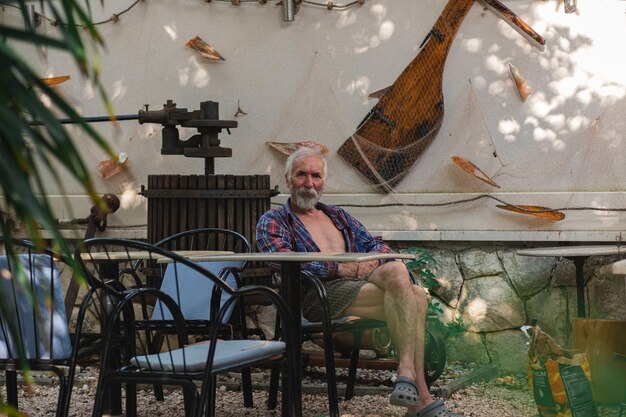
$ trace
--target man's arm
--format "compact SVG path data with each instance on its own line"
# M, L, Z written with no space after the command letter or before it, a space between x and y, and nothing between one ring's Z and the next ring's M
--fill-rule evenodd
M272 217L268 212L263 215L258 221L256 231L256 236L257 250L260 252L277 252L298 251L292 247L292 232L282 225L278 219Z
M392 253L393 251L380 237L376 237L371 234L361 222L344 210L340 209L342 215L345 219L348 234L346 236L349 251L353 252L368 253L366 252ZM358 263L343 263L338 266L338 276L345 277L367 279L376 268L385 262L376 261L370 261Z

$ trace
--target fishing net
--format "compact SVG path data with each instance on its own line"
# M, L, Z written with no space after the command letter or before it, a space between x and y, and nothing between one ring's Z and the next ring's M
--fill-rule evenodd
M343 189L348 188L353 191L395 193L394 188L412 169L421 154L426 150L441 128L444 117L444 106L442 94L442 81L445 57L464 16L474 2L470 0L464 0L453 7L447 6L439 19L454 21L454 25L439 24L442 28L432 30L421 45L421 50L392 86L380 93L370 95L373 106L361 123L357 126L347 122L332 85L333 70L317 52L311 64L309 72L298 87L278 122L269 134L268 144L288 154L288 143L304 145L303 142L316 141L329 150L329 167L347 165L355 169L358 177L336 172L333 180ZM415 72L422 67L431 68L432 77L414 77ZM324 143L325 138L336 138L341 133L344 143L337 144L336 140ZM363 176L367 181L368 187L363 189ZM323 124L315 124L312 120L322 120ZM336 154L341 163L335 164Z
M380 100L368 114L352 136L338 149L338 154L358 170L381 191L392 192L393 188L411 169L419 155L427 148L438 133L442 123L444 114L444 104L442 94L442 82L445 59L459 26L473 2L465 0L448 4L422 44L421 50L393 84L385 91ZM418 75L427 68L428 77Z
M302 78L294 93L281 113L281 116L266 138L266 142L276 154L289 154L300 146L316 144L324 153L331 152L326 156L331 159L337 146L334 142L334 137L348 135L353 128L347 123L344 117L331 81L333 77L330 68L319 54L315 53L311 60L308 71ZM320 103L325 103L321 107Z
M577 147L572 147L565 153L562 163L568 167L571 181L569 185L572 189L584 191L623 191L626 187L626 181L622 172L623 168L626 164L626 150L624 134L626 130L626 120L624 116L626 112L626 103L622 100L608 107L595 118L584 132L584 140L579 141Z
M538 100L552 105L535 106L533 98L538 94L548 94L539 90L526 102L519 102L514 81L508 77L507 62L503 63L502 78L480 86L479 96L470 81L446 78L445 87L437 74L443 75L448 43L444 41L454 38L454 33L438 31L436 24L407 68L402 65L391 87L373 93L367 75L361 80L353 75L353 89L344 94L350 85L341 75L342 69L334 65L329 55L316 53L285 109L278 109L280 117L266 140L289 143L315 141L328 152L329 174L326 191L353 194L385 193L385 204L423 206L464 204L476 194L508 205L508 197L491 193L513 193L517 196L528 196L528 204L547 203L568 210L590 210L594 208L614 206L615 210L623 210L608 199L595 201L584 192L622 191L626 186L621 170L626 162L626 149L623 145L622 132L626 131L626 100L615 95L613 103L594 99L586 106L561 103L565 98L551 102L548 97ZM406 194L428 194L459 194L458 198L443 198L441 204L432 196L408 205ZM465 15L464 2L456 2L456 15L445 9L440 17L460 24L459 18ZM492 110L499 105L498 119L487 124L483 110ZM428 77L415 77L417 67L431 69ZM520 73L528 74L528 64L516 60ZM363 106L354 106L354 96L364 97ZM580 109L579 114L566 114L565 110ZM341 102L348 95L352 101Z

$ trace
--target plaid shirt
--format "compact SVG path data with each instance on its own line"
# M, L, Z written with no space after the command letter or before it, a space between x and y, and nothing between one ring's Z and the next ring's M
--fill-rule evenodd
M307 252L321 252L302 222L292 211L289 200L284 206L267 211L260 219L257 225L256 234L258 252L278 252L282 251ZM342 232L346 246L346 252L352 252L365 253L369 252L390 253L394 251L379 237L374 237L366 230L365 226L341 208L318 203L316 208L323 211L331 220L337 229ZM319 277L331 278L337 276L338 266L337 262L310 262L302 265L302 269L311 272Z

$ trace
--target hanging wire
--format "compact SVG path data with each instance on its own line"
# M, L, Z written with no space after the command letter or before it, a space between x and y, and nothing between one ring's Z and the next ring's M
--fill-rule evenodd
M341 5L335 5L333 1L330 0L325 3L311 1L307 0L304 0L300 3L313 6L326 8L329 10L335 9L339 11L342 11L354 6L359 6L364 4L366 0L358 0L354 1Z
M329 10L335 9L339 11L345 10L351 7L363 5L366 0L356 0L343 4L334 4L334 0L328 0L324 2L319 1L303 0L296 0L297 5L303 4L316 7L325 8ZM210 3L214 2L217 3L229 3L238 6L243 3L253 3L266 4L268 0L205 0L206 2ZM283 1L278 1L274 3L277 5L281 5Z
M62 25L66 26L66 24L62 22L59 22L55 19L50 18L39 12L35 11L33 5L32 15L33 23L34 27L38 27L42 19L47 21L53 26ZM123 10L117 13L112 14L111 18L97 22L93 22L92 25L99 25L111 22L117 23L119 21L119 17L133 8L138 4L143 2L146 0L135 0L130 6ZM6 6L12 7L17 9L21 9L19 6L9 3L0 0L0 3L3 7ZM74 26L84 28L84 25L76 25Z
M396 203L374 204L369 205L363 204L337 204L343 207L375 208L382 207L393 207L397 206L408 207L438 207L456 205L476 201L482 199L491 199L524 212L529 213L547 213L557 211L593 211L616 212L621 212L626 211L626 208L621 207L615 208L589 207L567 207L557 208L535 209L528 209L505 201L489 194L482 194L477 196L470 198L437 203Z
M106 23L111 22L117 23L119 20L119 16L120 16L129 11L133 8L139 3L145 1L143 0L135 0L129 7L122 11L118 13L113 14L109 19L102 21L94 23L94 25L98 25Z
M308 0L296 0L297 5L303 4L315 7L325 8L328 10L333 10L342 11L355 6L359 6L364 4L366 0L356 0L343 4L336 4L331 0L324 2L319 2ZM111 22L115 23L119 22L121 16L134 8L137 4L145 2L147 0L135 0L132 4L122 11L112 14L110 18L100 21L92 23L94 26L105 24ZM263 5L267 4L267 0L204 0L208 3L226 3L238 6L244 3L254 3ZM48 21L52 26L63 25L67 24L59 22L55 19L50 18L39 12L32 10L32 17L36 28L42 19ZM20 7L14 4L0 0L2 7L0 11L4 11L4 6L20 9ZM281 5L283 1L276 1L274 5ZM84 27L81 25L75 25L78 27Z
M548 213L558 211L592 211L615 212L626 212L626 207L607 208L599 207L565 207L557 208L535 209L530 209L513 204L489 194L482 194L477 196L469 198L449 201L438 203L393 203L371 204L355 204L349 203L345 204L339 203L335 205L342 207L365 208L405 207L439 207L457 205L472 202L483 199L491 199L518 210L527 213ZM272 202L271 205L281 205L284 203Z
M6 1L0 1L0 3L3 7L5 6L12 7L17 9L21 9L20 7L14 4L5 2Z

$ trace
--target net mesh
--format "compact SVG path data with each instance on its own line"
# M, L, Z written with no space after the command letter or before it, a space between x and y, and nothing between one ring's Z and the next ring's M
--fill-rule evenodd
M444 113L444 105L442 93L442 80L446 56L463 19L473 4L472 0L464 0L455 2L449 2L430 32L416 58L412 61L369 113L354 133L338 150L338 154L359 171L382 192L392 192L393 188L412 168L417 158L429 145L438 132L442 124Z
M620 169L626 161L626 149L621 136L626 127L626 100L617 98L610 106L603 103L584 109L584 115L561 114L558 108L543 120L525 102L526 119L504 113L495 123L497 131L487 126L482 107L486 99L480 96L480 102L470 81L453 98L447 94L444 113L441 78L448 49L472 1L462 0L448 3L415 58L384 93L363 119L356 127L353 121L363 116L362 107L355 116L346 114L350 107L339 102L342 96L335 89L347 89L346 84L341 85L341 72L325 54L316 54L296 91L271 132L267 140L288 142L319 141L328 148L330 181L327 190L354 193L386 192L384 203L403 205L400 196L405 193L541 193L622 191L626 185ZM486 177L504 188L500 189L471 177L451 161L451 155L461 156L476 165ZM574 198L565 194L555 196L562 209L579 210L588 208L560 198ZM351 93L358 92L364 95L372 90L369 83L356 80ZM449 199L451 204L467 204L467 195ZM426 68L429 76L419 76L420 69ZM508 88L515 89L512 81L507 78ZM582 120L577 127L572 121L577 117ZM538 204L534 200L523 204Z
M626 132L626 120L624 116L626 112L626 102L623 100L608 107L593 120L585 131L583 138L575 147L570 147L564 156L562 163L570 168L571 181L570 188L581 191L623 191L626 186L622 170L626 163L626 150L623 133Z

